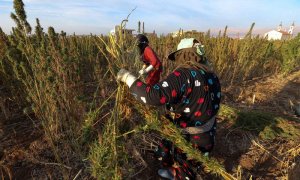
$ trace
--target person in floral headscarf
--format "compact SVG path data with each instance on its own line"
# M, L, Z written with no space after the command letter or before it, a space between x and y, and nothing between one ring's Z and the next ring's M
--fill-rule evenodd
M139 101L148 105L160 106L165 105L169 113L167 116L175 125L182 130L184 138L191 143L193 147L206 154L212 150L214 146L214 140L216 129L216 115L220 107L221 91L221 86L218 77L211 69L205 56L204 49L200 42L193 38L186 38L181 40L177 47L177 51L170 54L168 58L174 62L176 66L175 70L164 79L157 83L152 85L148 85L144 83L136 77L130 72L124 69L120 70L117 76L118 80L126 83L129 87L131 94ZM191 161L188 161L185 154L179 148L175 147L171 141L163 140L159 147L155 153L158 159L162 161L162 167L158 172L159 176L169 179L195 179L195 174L192 168Z

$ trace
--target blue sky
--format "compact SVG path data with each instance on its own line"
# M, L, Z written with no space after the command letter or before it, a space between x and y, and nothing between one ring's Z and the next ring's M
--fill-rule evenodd
M120 23L130 12L134 7L138 7L130 16L127 28L137 29L137 22L140 20L145 22L145 29L148 33L154 30L159 33L166 33L175 31L181 28L185 30L195 29L199 31L206 31L210 28L212 32L217 32L224 29L227 24L230 33L242 33L248 30L252 22L256 23L254 31L260 34L277 27L281 20L284 28L288 28L294 20L296 27L296 32L300 32L300 0L147 0L69 0L23 0L29 21L33 27L35 24L35 18L39 18L42 26L46 29L52 25L58 32L63 30L68 33L85 34L94 33L92 34L108 33L115 25ZM9 15L13 10L12 0L0 0L0 26L6 33L10 32L11 28L14 24Z

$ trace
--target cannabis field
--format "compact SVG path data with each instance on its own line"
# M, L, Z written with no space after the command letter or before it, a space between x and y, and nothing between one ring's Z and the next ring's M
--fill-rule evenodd
M227 27L216 36L212 36L209 32L192 35L204 44L207 56L221 80L223 93L221 110L218 116L218 126L215 148L209 157L203 156L181 137L177 128L164 118L164 107L147 107L135 101L131 96L126 86L116 81L116 74L120 68L125 68L137 73L141 65L134 40L131 35L117 32L115 36L91 35L82 36L68 35L64 32L56 32L53 27L44 28L37 18L35 24L28 24L23 2L19 0L14 0L14 12L10 15L16 24L9 35L0 30L0 179L159 179L156 174L160 163L151 154L163 137L171 140L186 153L189 158L202 163L198 173L205 179L296 179L300 177L300 119L294 115L294 105L300 102L300 34L289 40L283 41L271 41L252 35L253 23L244 39L234 39L227 36ZM173 64L165 57L175 49L182 36L174 38L168 35L158 37L149 35L149 40L151 45L161 59L164 67L163 77L174 70ZM120 27L127 27L124 20Z

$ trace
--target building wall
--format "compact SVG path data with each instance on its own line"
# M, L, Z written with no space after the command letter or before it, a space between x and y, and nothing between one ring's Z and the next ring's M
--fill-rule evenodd
M195 30L187 31L179 30L181 31L176 31L171 33L171 34L173 38L184 35L188 36L192 36L190 37L195 36L200 34L204 34L204 32L199 32Z
M277 31L273 30L268 32L264 35L265 38L266 36L268 40L281 40L282 38L282 33L281 33Z

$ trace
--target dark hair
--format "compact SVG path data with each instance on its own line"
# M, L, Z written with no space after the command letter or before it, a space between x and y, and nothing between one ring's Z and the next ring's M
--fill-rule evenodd
M137 41L137 45L139 49L140 54L143 54L144 53L144 49L148 46L149 41L147 37L146 36L142 34L138 34L136 37Z
M144 35L143 34L139 34L136 36L138 43L138 44L143 43L144 43L148 44L149 42L148 38Z

